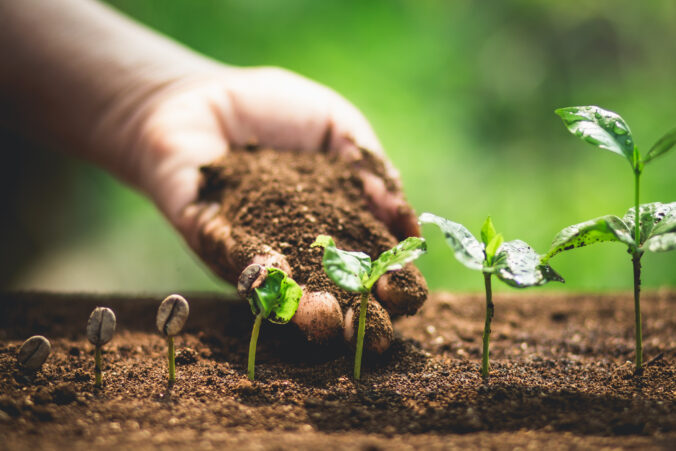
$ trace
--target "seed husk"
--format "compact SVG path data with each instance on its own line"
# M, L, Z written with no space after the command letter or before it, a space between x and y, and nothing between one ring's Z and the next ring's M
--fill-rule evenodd
M101 346L109 342L112 338L114 334L116 326L116 317L111 309L104 307L96 307L92 312L89 318L86 331L88 340L96 346Z
M17 359L20 366L25 369L31 371L37 371L43 364L45 362L51 351L51 343L43 336L37 335L29 338L22 344L19 350Z
M250 297L253 290L261 285L267 279L267 270L262 266L258 264L251 264L243 270L238 280L237 289L239 295L243 298L247 299Z
M183 297L177 294L172 294L163 300L158 310L156 320L156 325L159 332L166 336L175 336L182 330L189 314L189 304Z

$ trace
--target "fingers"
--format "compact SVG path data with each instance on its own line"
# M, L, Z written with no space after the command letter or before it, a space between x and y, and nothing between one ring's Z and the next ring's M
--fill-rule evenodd
M374 291L376 296L380 302L391 315L412 315L422 306L428 295L428 290L425 279L417 268L413 265L409 264L401 270L389 272L384 275L377 281Z
M368 171L361 171L360 176L362 180L365 194L370 206L371 210L376 217L385 224L393 235L400 240L410 236L420 236L420 227L418 223L416 214L404 199L403 194L399 191L388 190L382 178Z
M327 292L314 292L308 291L306 287L303 287L303 295L301 299L297 310L291 321L305 334L309 341L322 343L330 340L339 335L343 328L343 316L338 302L334 296Z
M232 227L225 219L218 208L214 208L214 204L201 204L185 210L189 219L184 220L191 228L184 235L192 238L195 250L215 273L224 279L232 283L238 283L240 275L246 268L253 264L259 265L263 267L277 267L292 276L291 268L284 256L264 243L258 238L237 227Z
M373 299L369 299L367 309L365 326L364 345L364 349L368 352L372 352L378 354L382 354L388 349L394 338L394 334L392 324L389 315L381 305ZM344 340L355 347L358 333L360 306L359 298L352 303L345 313L344 324Z

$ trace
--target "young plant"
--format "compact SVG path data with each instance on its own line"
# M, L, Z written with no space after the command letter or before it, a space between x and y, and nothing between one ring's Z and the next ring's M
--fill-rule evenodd
M17 360L21 368L28 372L35 372L39 370L51 352L51 344L46 338L40 335L36 335L29 338L22 344L19 350Z
M238 293L249 301L255 319L250 342L248 362L248 376L250 380L254 380L255 357L258 337L262 318L277 324L285 324L289 322L296 312L303 293L299 285L282 270L271 267L267 268L257 264L251 264L243 271L238 282Z
M492 319L494 314L494 305L492 301L492 293L491 276L494 275L508 285L517 288L523 288L542 285L551 281L564 282L563 278L548 265L540 262L540 256L526 243L520 240L505 242L502 235L496 232L490 216L486 220L481 230L481 241L478 240L462 225L429 213L423 213L418 220L423 224L435 224L444 234L448 245L452 249L457 260L468 268L481 271L484 277L486 306L481 373L484 378L489 375L489 345Z
M359 381L360 375L367 308L369 295L373 286L379 278L387 272L401 269L406 264L413 261L426 252L426 241L422 238L410 237L401 242L391 249L384 252L374 261L365 253L345 251L337 248L332 238L326 235L319 235L311 247L324 247L323 264L326 273L333 282L344 290L361 294L360 310L354 369L354 378Z
M115 315L109 308L103 307L96 307L92 312L88 321L86 331L88 340L95 345L95 387L102 387L102 353L101 348L112 339L115 331L116 323Z
M639 220L636 220L635 207L630 208L623 218L612 215L608 215L567 227L560 232L554 239L549 251L543 258L544 263L560 252L600 242L607 242L616 241L624 243L632 256L633 268L635 320L635 368L637 372L641 371L643 363L642 338L642 326L640 304L640 294L641 258L645 251L658 252L676 250L676 202L665 204L657 202L639 205ZM639 224L639 237L637 241L632 233Z
M169 384L175 383L175 361L174 342L173 337L181 331L189 315L189 306L187 301L181 296L177 294L173 294L164 299L159 308L157 313L156 322L157 329L167 338L168 348L168 362Z
M624 157L630 164L634 177L634 213L639 211L639 221L627 217L632 211L625 215L624 226L630 223L631 242L619 239L617 235L610 230L616 224L621 231L623 227L612 219L606 224L601 218L572 226L566 229L557 237L548 254L550 257L564 249L556 250L565 237L574 241L562 247L579 247L591 243L590 237L599 235L607 237L612 236L616 238L600 239L600 241L622 241L629 246L629 252L632 257L634 280L635 325L636 355L635 362L637 371L641 369L643 360L640 303L640 289L641 257L644 251L642 244L651 237L642 234L642 228L650 232L657 223L664 220L654 216L658 204L639 205L640 178L646 164L671 150L676 143L676 130L672 130L657 141L643 158L640 153L627 123L616 113L604 110L596 106L564 107L555 111L562 119L569 131L585 141L599 148L607 150ZM647 246L662 251L672 250L675 246L666 244L674 238L664 237L652 242L661 242L659 246ZM674 231L664 223L657 229L660 234L668 234ZM580 233L578 237L567 235L570 233Z

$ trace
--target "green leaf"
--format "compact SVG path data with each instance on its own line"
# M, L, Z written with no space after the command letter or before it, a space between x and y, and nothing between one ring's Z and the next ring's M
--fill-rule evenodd
M639 206L639 246L641 246L650 238L662 234L676 231L676 202L667 204L657 202L644 204ZM635 225L635 208L631 207L622 219L633 232Z
M644 163L647 163L652 160L659 156L664 154L673 148L676 143L676 129L671 131L666 134L656 142L648 152L644 160Z
M550 266L541 262L540 256L526 243L520 240L505 242L500 248L500 252L496 255L493 266L496 276L501 280L512 287L521 288L543 285L551 281L564 282L564 279Z
M588 221L570 226L563 229L559 233L554 239L547 254L541 259L544 264L553 256L563 251L585 246L598 242L615 241L619 241L624 243L631 247L635 245L631 232L631 227L618 217L612 215L608 215Z
M640 165L640 157L635 147L631 132L625 121L616 113L594 106L578 106L557 109L555 113L560 116L570 132L585 141L600 148L605 149L623 156L628 160L633 169Z
M669 251L676 250L676 233L667 233L659 235L649 238L642 247L644 249L653 252L664 252Z
M295 313L298 307L302 294L302 290L299 285L282 270L275 268L267 268L267 277L261 286L255 289L253 294L249 301L253 314L257 315L262 311L263 317L274 323L283 324L288 323Z
M420 224L433 224L440 228L446 239L447 244L451 247L457 260L468 268L476 270L482 270L485 258L483 246L465 227L460 224L453 222L430 213L423 213L419 218Z
M340 287L346 291L363 293L371 291L364 284L371 272L371 259L367 254L360 252L351 252L342 250L337 248L332 238L325 235L319 235L311 247L324 246L323 264L325 271L329 278Z
M490 216L488 216L482 227L481 232L481 240L486 246L490 243L493 238L497 233Z
M426 242L424 238L416 237L409 237L392 248L384 252L372 263L372 267L370 275L368 279L365 283L366 288L370 290L374 283L384 274L388 271L399 270L406 264L411 262L418 258L426 252L427 248Z
M498 234L493 236L489 243L487 245L485 251L487 265L492 265L493 259L501 245L503 244L504 240L502 234Z

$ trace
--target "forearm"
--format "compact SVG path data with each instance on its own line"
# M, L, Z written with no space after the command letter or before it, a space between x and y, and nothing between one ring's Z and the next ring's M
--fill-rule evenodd
M134 118L142 114L144 106L150 107L152 96L166 85L189 74L193 76L207 69L213 64L175 43L125 18L106 6L89 0L0 0L0 107L6 110L3 115L32 135L36 135L65 152L93 161L132 183L134 168L124 167L135 164L135 155L129 155L139 121Z

